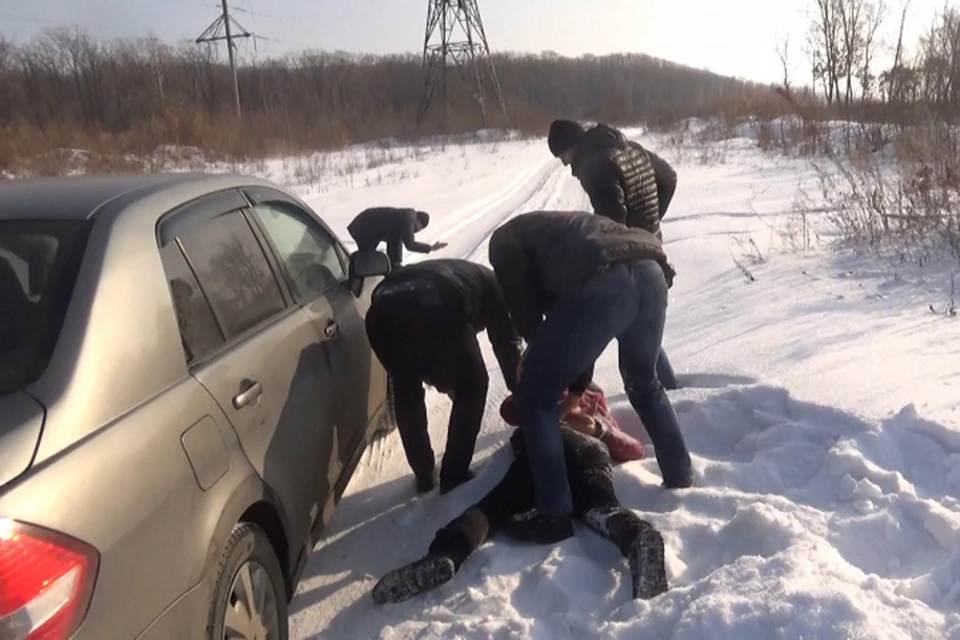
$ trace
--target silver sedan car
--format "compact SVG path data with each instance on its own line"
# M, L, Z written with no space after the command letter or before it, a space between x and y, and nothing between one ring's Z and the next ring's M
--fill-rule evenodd
M304 202L270 182L250 177L197 174L158 174L137 176L91 176L6 182L0 185L0 640L248 639L281 640L287 637L287 607L307 558L375 432L390 421L386 373L370 349L363 320L374 283L391 268L387 257L379 252L348 253L333 231Z

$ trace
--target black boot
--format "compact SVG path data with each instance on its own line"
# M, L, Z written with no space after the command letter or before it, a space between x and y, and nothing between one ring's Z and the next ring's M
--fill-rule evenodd
M503 528L505 534L517 540L539 544L553 544L573 536L572 516L568 515L546 515L534 509L512 516L506 521Z
M447 493L471 480L475 477L475 473L468 469L465 473L453 475L446 475L441 472L440 477L440 484L439 493L442 495Z
M437 474L436 470L432 470L428 473L415 474L416 488L417 493L422 494L432 491L436 485L437 479Z
M665 567L664 548L663 538L659 532L651 528L643 530L630 550L628 556L628 562L632 576L633 594L633 599L650 599L668 591L668 586Z
M454 561L450 558L442 555L427 555L426 557L390 572L381 578L373 588L371 594L374 601L379 604L401 602L450 581L455 573Z

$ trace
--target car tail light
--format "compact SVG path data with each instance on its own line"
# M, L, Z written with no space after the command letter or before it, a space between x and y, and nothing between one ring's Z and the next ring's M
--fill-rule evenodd
M99 562L96 550L72 538L47 530L0 517L0 640L64 640L74 633L86 614Z

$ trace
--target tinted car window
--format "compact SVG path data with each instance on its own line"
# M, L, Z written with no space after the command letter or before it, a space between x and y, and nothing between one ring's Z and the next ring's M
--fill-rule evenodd
M334 238L304 211L287 203L278 202L256 204L254 210L275 247L291 281L290 286L298 300L308 299L320 294L347 277Z
M177 243L171 242L161 249L161 256L179 326L183 348L188 362L199 359L207 355L224 343L224 338L211 309L192 271L188 265Z
M46 369L61 331L85 246L89 223L85 221L31 221L0 221L0 342L0 394L9 393L33 383Z
M184 234L180 238L187 257L228 339L245 331L284 309L285 305L280 289L261 246L248 223L239 210L215 218Z

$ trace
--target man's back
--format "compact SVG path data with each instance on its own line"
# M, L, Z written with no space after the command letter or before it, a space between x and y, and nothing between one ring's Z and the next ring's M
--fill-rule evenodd
M614 262L647 259L656 260L664 270L668 281L672 282L673 270L667 263L660 240L654 235L640 228L629 228L605 217L577 211L535 211L517 216L498 228L490 238L489 258L518 331L529 343L546 312L560 296L576 293L586 281Z
M632 227L641 228L655 234L660 231L660 212L656 171L646 150L638 143L628 140L618 129L600 123L586 132L577 147L572 162L572 169L590 197L596 214L604 216Z
M392 240L398 240L402 238L407 227L415 227L416 210L410 209L387 207L372 207L361 211L347 227L348 232L359 242L362 240L367 242L376 243Z
M398 281L410 278L428 277L441 289L444 300L461 309L470 322L481 324L478 330L486 327L485 308L490 287L496 287L496 280L492 270L481 265L463 259L446 258L426 260L403 266L390 272L385 281Z

